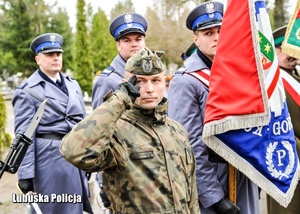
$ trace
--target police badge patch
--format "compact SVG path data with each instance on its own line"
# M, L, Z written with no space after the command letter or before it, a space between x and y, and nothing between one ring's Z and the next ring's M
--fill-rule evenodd
M147 73L151 72L152 70L152 60L150 59L151 60L143 59L142 62L142 67L144 72Z

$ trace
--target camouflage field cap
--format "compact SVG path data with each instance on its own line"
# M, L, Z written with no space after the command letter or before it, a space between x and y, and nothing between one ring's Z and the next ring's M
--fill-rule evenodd
M162 56L164 52L160 51L153 51L146 47L136 53L130 58L128 60L125 67L125 71L127 71L133 74L140 75L153 75L158 74L165 70L162 62L160 58L160 56Z

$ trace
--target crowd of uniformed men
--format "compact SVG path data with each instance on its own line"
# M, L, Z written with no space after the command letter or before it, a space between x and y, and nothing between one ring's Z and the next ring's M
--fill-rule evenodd
M97 78L92 89L92 113L86 114L81 88L76 80L62 73L63 38L57 33L47 33L39 36L32 41L30 48L36 54L35 58L38 68L32 75L16 88L12 101L14 108L16 133L24 133L41 102L47 98L47 105L32 142L18 171L18 184L23 193L34 192L44 195L78 195L83 198L81 203L38 203L42 213L93 213L89 201L90 193L86 172L97 172L97 179L101 192L102 203L114 213L192 213L213 214L259 214L259 188L242 173L237 172L237 200L236 205L228 199L228 164L216 154L210 152L202 140L203 122L205 105L209 90L208 85L196 78L193 73L211 68L215 54L223 15L223 4L217 1L209 1L199 5L191 11L186 19L186 26L192 32L193 44L182 54L183 66L173 75L168 92L165 88L165 69L160 58L163 52L151 50L146 44L147 21L142 15L135 13L122 14L112 21L109 30L115 40L118 53L109 66ZM274 31L275 44L281 70L299 81L299 73L295 70L298 60L281 52L281 46L287 26ZM269 214L282 213L297 213L300 205L297 201L300 193L298 188L291 205L285 210L270 198L268 202ZM299 106L287 92L287 99L296 135L299 139ZM288 212L289 208L295 211Z

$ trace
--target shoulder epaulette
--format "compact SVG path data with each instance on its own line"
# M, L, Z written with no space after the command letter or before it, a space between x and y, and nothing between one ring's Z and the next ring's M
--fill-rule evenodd
M22 83L15 88L18 89L23 89L27 86L25 85L28 85L28 81L27 83L26 81Z
M109 66L109 67L102 71L100 75L103 76L109 76L115 69L111 66Z
M66 76L66 80L71 81L77 81L76 78L70 76Z
M184 67L182 67L178 69L175 73L175 75L183 75L185 73L187 69Z

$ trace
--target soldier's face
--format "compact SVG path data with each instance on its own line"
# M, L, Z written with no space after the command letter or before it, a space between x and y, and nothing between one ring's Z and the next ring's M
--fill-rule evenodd
M39 67L46 75L51 76L55 76L62 68L62 53L58 52L55 52L51 53L39 53L35 58L36 62L39 66Z
M276 46L275 50L276 50L277 57L278 55L278 60L279 66L291 71L293 71L296 67L298 61L299 60L286 54L281 51L283 50L279 47L277 48Z
M152 109L156 108L158 104L162 101L164 95L165 81L165 74L166 73L162 72L161 73L154 75L148 76L140 75L136 75L137 77L137 83L140 87L140 97L137 97L135 103L144 109ZM126 73L126 78L129 79L132 75L131 73L127 72Z
M194 42L196 45L202 52L204 54L212 61L216 53L216 48L219 36L220 28L221 27L214 27L212 28L211 28L203 30L195 31L193 38Z
M121 37L117 43L117 48L119 53L122 57L124 59L127 61L129 58L141 49L145 47L145 38L142 34L138 33L130 33Z

